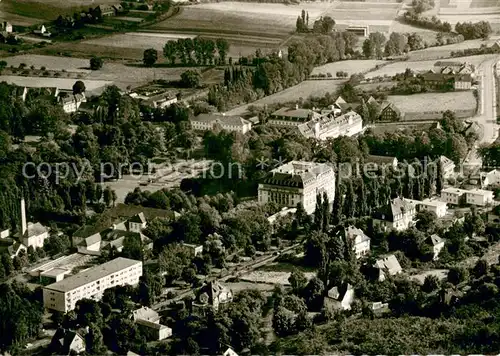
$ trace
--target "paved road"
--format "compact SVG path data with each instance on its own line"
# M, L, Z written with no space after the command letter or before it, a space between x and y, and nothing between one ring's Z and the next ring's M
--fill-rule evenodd
M479 89L481 98L480 100L478 114L473 119L481 126L482 130L479 138L478 145L491 143L497 138L498 134L499 126L496 122L497 113L496 110L496 98L495 66L496 63L500 58L498 58L487 60L481 64L478 70L478 75L481 81L480 87ZM465 162L465 165L473 167L476 166L481 166L482 162L480 157L478 157L476 149L473 149L470 153Z

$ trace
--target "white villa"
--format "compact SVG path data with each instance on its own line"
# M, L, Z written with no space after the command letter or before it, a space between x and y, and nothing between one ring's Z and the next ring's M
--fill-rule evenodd
M370 252L370 239L362 230L357 228L353 226L349 226L346 230L346 237L353 241L353 248L355 252L358 259L366 255Z

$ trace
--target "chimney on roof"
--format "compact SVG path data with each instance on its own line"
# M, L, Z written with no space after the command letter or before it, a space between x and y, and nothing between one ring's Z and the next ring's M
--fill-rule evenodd
M27 229L26 215L25 202L24 198L22 199L21 200L21 221L22 227L21 225L22 230L21 231L23 236L26 233Z

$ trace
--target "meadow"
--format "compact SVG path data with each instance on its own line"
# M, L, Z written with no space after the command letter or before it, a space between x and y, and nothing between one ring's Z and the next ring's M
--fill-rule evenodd
M349 60L345 61L342 61L330 63L320 66L314 68L311 75L320 74L324 74L331 73L334 77L337 71L343 71L347 72L349 76L356 73L360 73L372 69L381 64L386 63L386 61L382 60Z
M456 111L475 110L476 106L476 100L472 92L473 91L457 91L459 92L436 93L431 93L417 94L405 96L389 96L388 100L396 105L402 112L407 113L443 112L447 110Z

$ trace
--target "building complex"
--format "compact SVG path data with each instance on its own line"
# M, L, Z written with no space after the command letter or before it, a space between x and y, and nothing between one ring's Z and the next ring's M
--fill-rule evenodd
M105 290L116 286L127 285L137 285L142 274L142 262L120 257L113 260L89 269L55 283L48 285L43 288L43 303L45 308L62 312L67 312L74 309L78 301L82 299L87 299L100 300Z
M335 195L335 173L333 167L326 163L321 163L297 161L292 161L272 170L263 180L258 187L258 201L263 204L270 202L276 203L282 207L294 207L300 202L308 214L314 213L317 194L321 194L326 193L330 203L333 202Z

